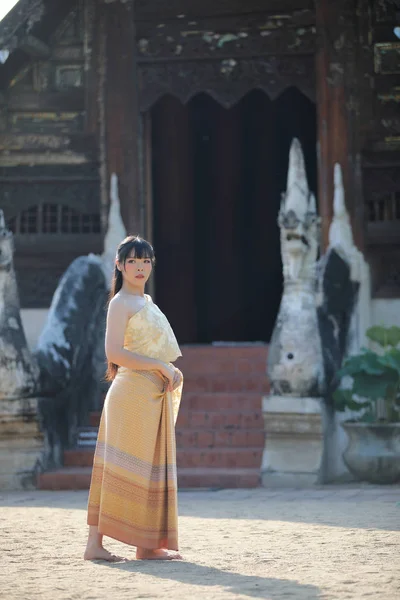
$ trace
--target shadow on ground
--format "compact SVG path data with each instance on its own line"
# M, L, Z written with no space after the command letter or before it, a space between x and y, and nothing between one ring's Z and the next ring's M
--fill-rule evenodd
M117 569L122 571L142 574L165 580L172 580L184 584L204 587L211 586L223 587L225 591L251 598L261 598L274 600L293 597L297 600L317 600L321 598L320 590L316 586L301 584L291 580L254 576L249 576L183 561L159 561L147 562L134 560L123 563L95 563L101 568Z
M393 525L400 517L400 486L371 486L347 487L326 486L315 490L269 490L261 488L253 490L228 490L196 492L179 492L179 516L188 518L245 520L278 521L320 525L334 527L398 531L399 527ZM0 507L37 507L86 511L88 491L45 492L39 491L0 493Z

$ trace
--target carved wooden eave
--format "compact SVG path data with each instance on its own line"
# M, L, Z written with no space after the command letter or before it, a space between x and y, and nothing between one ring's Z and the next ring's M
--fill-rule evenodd
M307 97L315 103L315 91L313 61L313 56L292 57L273 57L262 59L227 59L220 61L186 61L178 64L174 62L154 63L140 63L138 67L140 98L140 110L144 112L150 109L163 95L168 94L176 96L184 105L199 93L207 93L225 108L229 108L237 103L249 92L255 89L262 89L271 100L275 99L289 87L295 86Z
M238 0L219 0L215 7L198 0L189 3L182 0L175 0L170 4L161 6L157 1L153 0L151 16L147 10L145 2L136 2L136 40L140 104L140 111L146 111L163 95L168 94L176 97L184 104L199 93L207 93L225 108L233 106L251 90L262 89L272 101L288 87L296 87L310 100L315 101L315 71L314 60L316 39L315 12L312 6L304 0L279 3L274 1L267 3L257 0L251 0L245 5Z

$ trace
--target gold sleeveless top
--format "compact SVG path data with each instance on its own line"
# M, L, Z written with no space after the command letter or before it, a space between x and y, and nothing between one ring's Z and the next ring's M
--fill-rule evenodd
M166 317L153 301L149 295L145 294L146 304L136 313L129 320L125 331L124 344L124 348L132 352L168 363L173 362L182 355L172 328ZM125 369L120 367L120 371Z

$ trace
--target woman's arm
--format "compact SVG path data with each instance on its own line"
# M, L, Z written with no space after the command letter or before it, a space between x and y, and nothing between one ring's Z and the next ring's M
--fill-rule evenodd
M119 366L134 370L146 370L159 371L169 382L171 386L175 375L174 368L159 360L137 354L123 348L126 327L130 316L129 311L124 302L120 298L116 297L111 300L108 310L105 344L106 357L109 361Z
M126 327L130 316L125 303L118 298L113 298L110 303L107 316L107 323L105 343L105 350L107 359L117 365L131 369L152 370L156 370L162 365L161 361L130 352L123 347Z

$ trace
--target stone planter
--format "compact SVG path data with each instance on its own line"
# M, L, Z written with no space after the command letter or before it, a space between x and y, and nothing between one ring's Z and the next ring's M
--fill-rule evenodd
M387 424L350 422L341 423L349 438L349 443L343 455L343 459L351 473L359 480L380 484L391 484L400 482L400 422Z

